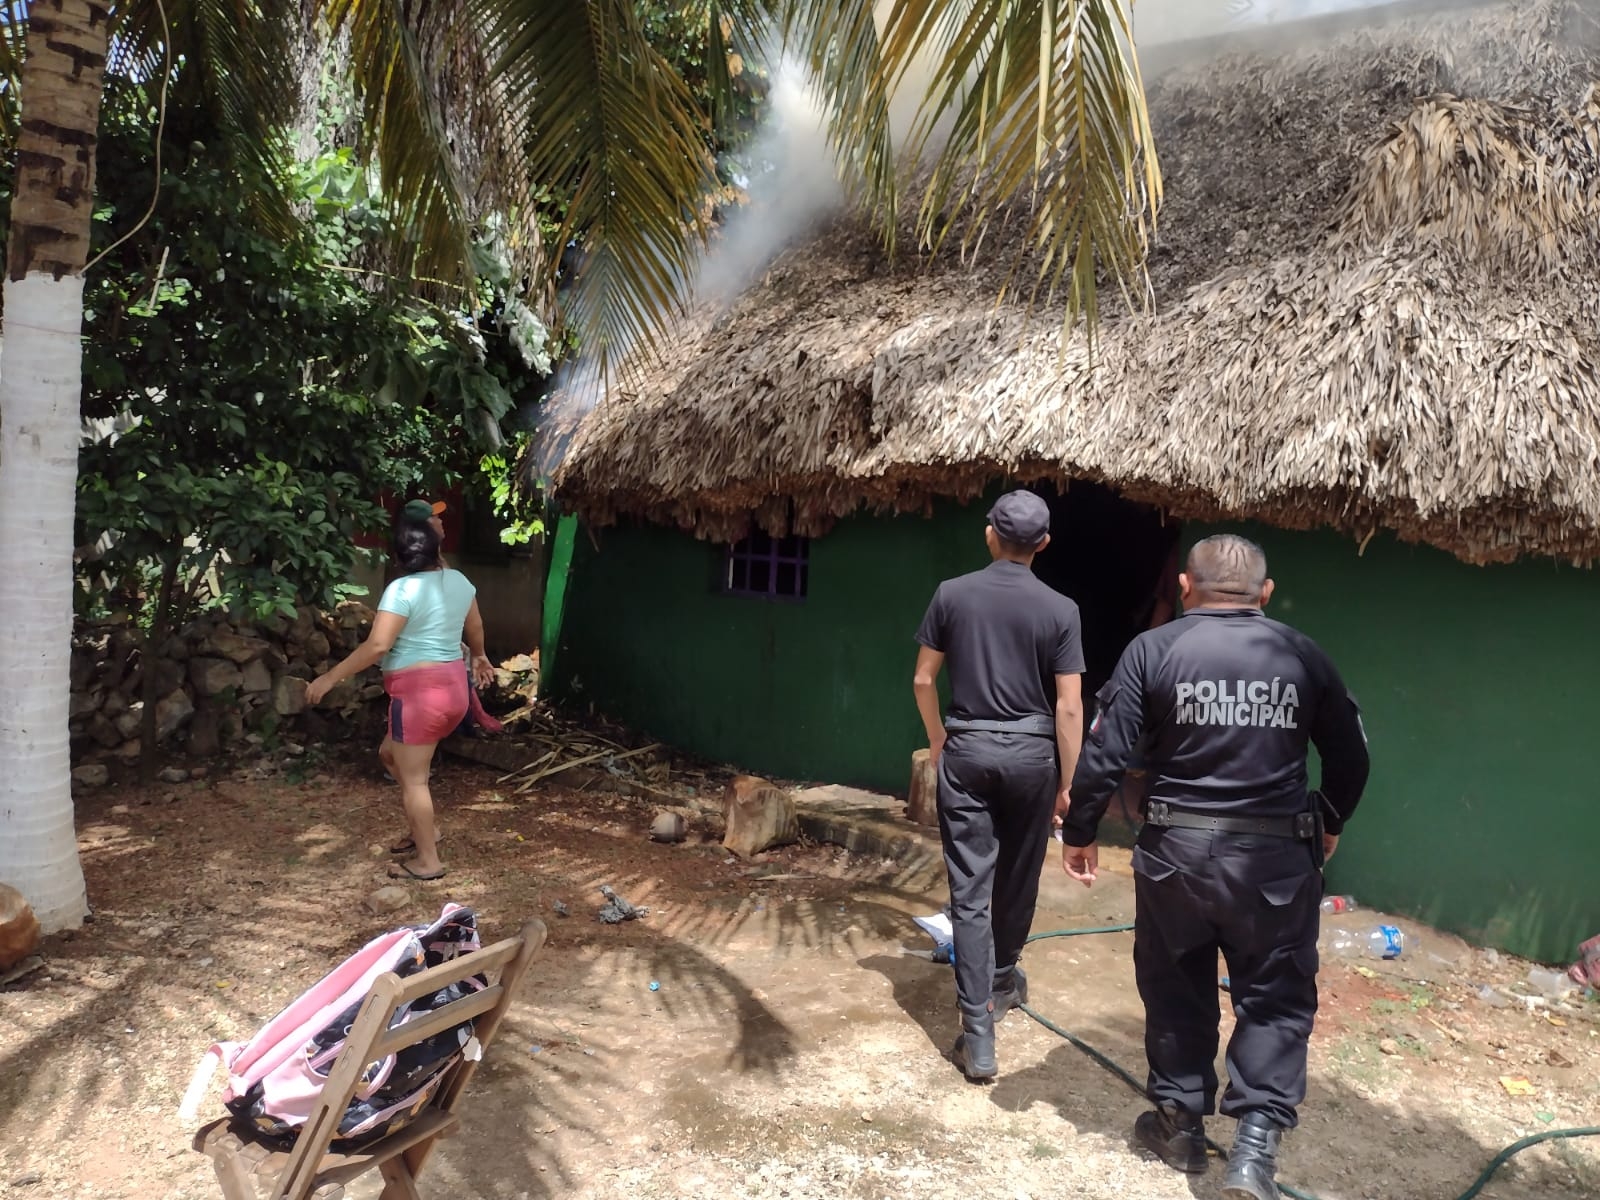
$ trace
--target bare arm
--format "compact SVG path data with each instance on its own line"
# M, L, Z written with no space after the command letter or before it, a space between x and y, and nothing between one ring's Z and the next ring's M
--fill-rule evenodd
M474 598L464 621L464 636L470 655L470 669L472 677L479 686L487 686L493 682L493 666L486 654L484 627L479 606Z
M915 700L924 725L933 761L937 763L946 739L938 697L937 680L945 658L943 653L924 646L919 649L913 683Z
M365 640L338 664L312 682L307 689L307 702L314 705L319 703L333 687L379 663L392 648L399 633L407 623L407 618L399 614L380 610L375 616L372 628Z
M1081 674L1056 674L1055 726L1060 766L1060 784L1054 816L1058 825L1065 817L1070 807L1070 788L1081 751L1083 731L1082 719Z
M1143 678L1142 639L1138 639L1125 650L1107 686L1100 691L1096 717L1090 731L1088 744L1072 780L1077 800L1062 826L1063 865L1068 875L1089 887L1097 876L1098 861L1097 834L1099 823L1125 770L1128 759L1143 730Z
M464 620L464 639L474 660L486 657L483 622L478 604L474 598Z

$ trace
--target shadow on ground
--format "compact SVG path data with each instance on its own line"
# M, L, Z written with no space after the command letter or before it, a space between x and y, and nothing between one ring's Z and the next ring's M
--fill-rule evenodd
M414 886L402 912L374 917L361 903L381 882L396 815L392 792L372 779L333 769L322 783L219 783L166 796L127 790L85 806L86 864L98 920L74 937L48 943L50 981L0 993L0 1180L39 1172L49 1193L127 1199L210 1200L217 1188L174 1111L195 1060L211 1041L246 1036L338 960L383 928L432 916L447 898L477 907L488 940L538 914L551 932L464 1106L465 1128L430 1161L422 1192L524 1200L715 1195L751 1198L954 1200L958 1196L1188 1197L1187 1185L1127 1149L1127 1132L1144 1102L1115 1077L1017 1012L1001 1023L1002 1079L987 1090L966 1085L944 1057L956 1028L950 967L931 963L910 917L935 911L946 897L939 877L807 846L780 852L756 874L707 839L667 848L644 840L650 806L620 797L553 791L508 801L485 771L448 769L438 784L451 873L442 885ZM1467 1078L1489 1090L1397 1091L1404 1078L1355 1081L1318 1069L1300 1130L1286 1148L1284 1178L1327 1200L1453 1200L1500 1145L1508 1106L1484 1120L1494 1076L1479 1064ZM1036 943L1025 953L1036 1008L1142 1074L1142 1031L1124 934ZM1596 1194L1595 1155L1539 1149L1501 1172L1483 1200ZM1115 873L1090 893L1068 885L1049 863L1036 928L1100 925L1126 918L1132 889ZM646 920L608 927L596 920L602 882L651 911ZM1194 1193L1215 1196L1216 1170Z

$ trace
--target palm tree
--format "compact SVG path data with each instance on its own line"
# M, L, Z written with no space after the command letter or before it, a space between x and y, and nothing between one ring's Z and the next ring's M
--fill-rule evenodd
M915 233L926 246L957 232L974 244L991 223L1025 209L1031 232L1033 285L1065 289L1067 319L1095 315L1096 270L1141 293L1147 236L1160 195L1160 180L1132 43L1131 0L679 0L707 14L714 69L733 51L747 56L776 42L808 67L827 112L842 179L875 214L882 237L893 247L908 175L917 182ZM479 0L509 95L530 135L532 177L571 198L562 235L582 235L590 250L565 307L582 332L582 346L600 359L660 342L702 246L705 229L690 201L713 187L713 164L703 150L704 115L696 111L681 82L641 35L636 0L594 0L557 5L532 0ZM903 145L893 144L889 102L908 86L921 89L920 105Z
M22 72L24 103L17 145L17 170L3 294L6 342L0 364L0 501L16 514L0 531L0 601L12 614L0 636L0 752L9 760L0 789L0 878L15 880L47 931L77 923L85 913L83 879L78 860L69 785L67 714L72 595L73 508L79 426L83 273L89 243L99 96L108 35L105 9L87 0L61 0L53 5L35 4L30 20L30 48Z
M0 70L20 92L17 168L4 292L5 338L0 377L0 755L0 877L25 893L47 930L75 925L87 911L70 801L67 714L82 299L92 215L96 126L106 60L144 80L167 79L179 53L240 155L272 164L295 109L301 31L311 27L342 49L364 102L360 117L384 192L415 236L395 251L400 268L450 287L472 280L471 227L487 206L514 214L531 230L535 184L561 199L561 244L581 238L586 256L563 304L583 346L606 365L628 350L656 345L678 308L706 231L702 201L715 182L705 139L709 117L644 34L637 0L132 0L6 0L10 20L0 27ZM706 19L714 70L777 39L810 68L827 111L841 173L893 244L904 195L912 186L919 241L980 236L987 224L1020 209L1031 221L1033 285L1065 290L1068 314L1094 317L1097 269L1138 292L1159 185L1125 0L732 0L682 0ZM531 289L550 294L561 263L529 235L517 241ZM924 97L904 146L894 144L889 102L917 74Z

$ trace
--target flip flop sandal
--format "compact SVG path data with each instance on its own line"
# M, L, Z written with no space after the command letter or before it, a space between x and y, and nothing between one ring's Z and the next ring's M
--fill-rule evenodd
M420 873L412 869L409 863L403 861L392 864L387 872L388 877L398 879L409 879L417 881L435 881L443 878L447 872L443 867L435 873Z
M413 839L409 835L399 842L389 846L389 853L397 856L410 854L416 851L417 847ZM436 845L442 844L444 838L440 834L436 839Z

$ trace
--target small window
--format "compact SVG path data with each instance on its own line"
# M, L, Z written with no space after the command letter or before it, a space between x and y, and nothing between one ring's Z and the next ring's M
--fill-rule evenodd
M809 539L796 536L777 538L758 532L726 548L722 590L725 594L801 600L807 595Z

